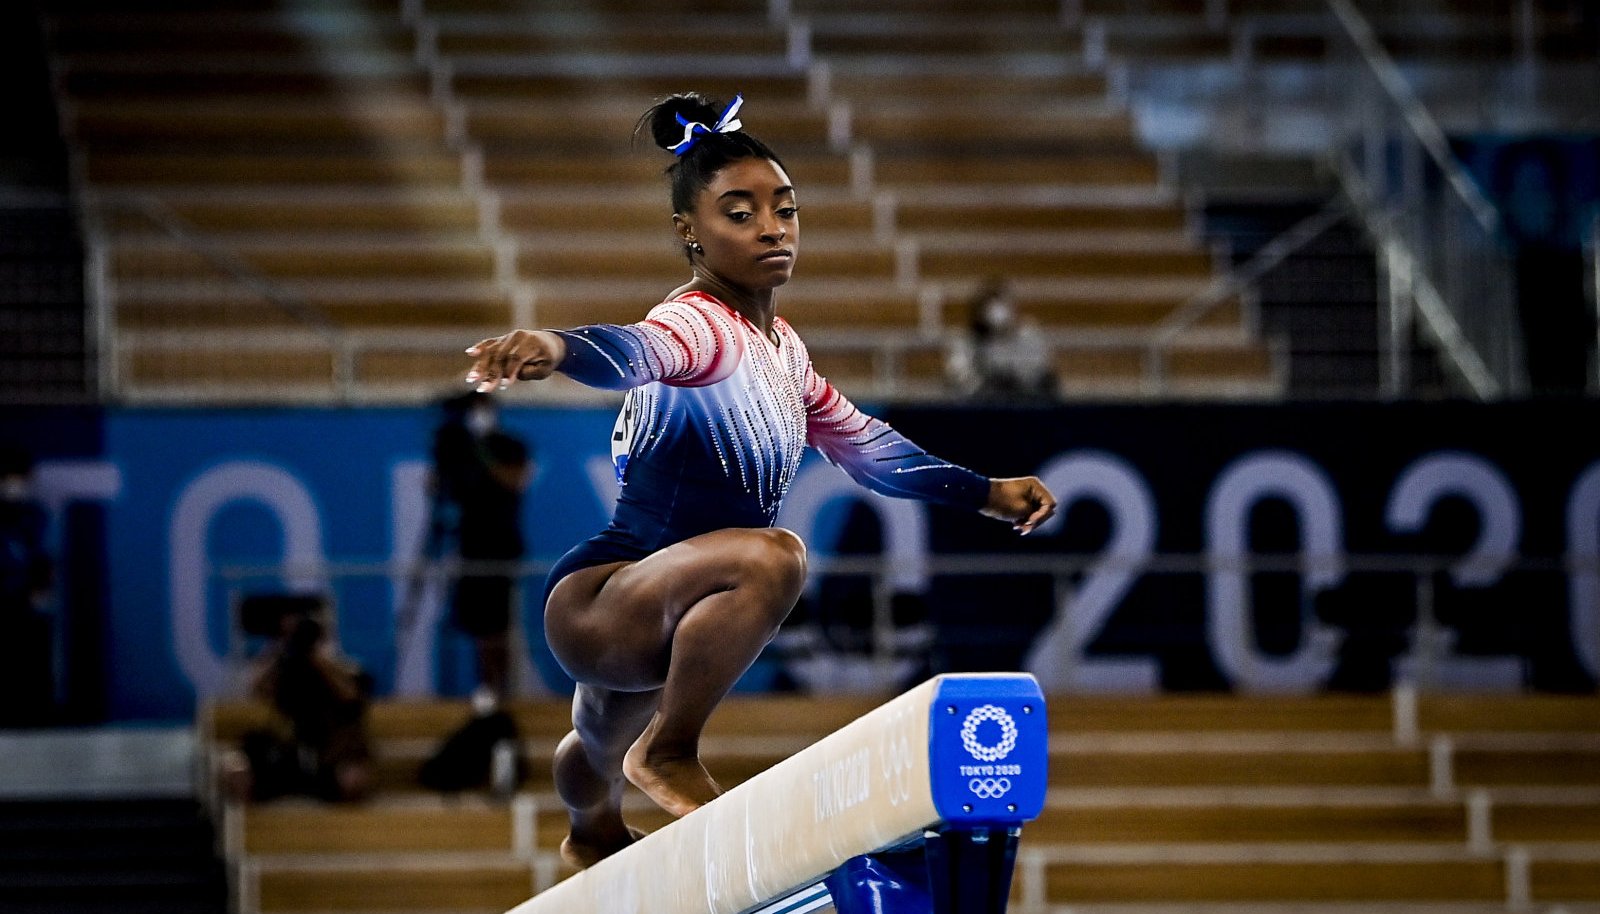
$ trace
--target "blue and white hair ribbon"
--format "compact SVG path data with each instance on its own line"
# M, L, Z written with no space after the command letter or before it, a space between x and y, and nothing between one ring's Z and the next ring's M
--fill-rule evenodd
M700 134L729 133L742 129L742 123L736 116L743 102L742 93L734 98L714 125L708 127L702 123L688 121L682 114L676 115L676 121L685 127L683 140L667 149L680 157L692 149Z

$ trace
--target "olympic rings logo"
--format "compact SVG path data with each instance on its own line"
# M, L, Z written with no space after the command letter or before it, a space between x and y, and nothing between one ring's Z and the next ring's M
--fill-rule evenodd
M969 781L969 788L979 799L994 799L1002 797L1010 790L1012 785L1009 778L974 778Z
M965 718L961 731L962 746L971 756L982 761L993 762L1006 758L1016 746L1018 731L1014 720L1010 714L1002 708L991 704L985 704L974 709ZM1002 732L1000 742L992 746L979 742L976 728L985 721L994 721L999 724Z

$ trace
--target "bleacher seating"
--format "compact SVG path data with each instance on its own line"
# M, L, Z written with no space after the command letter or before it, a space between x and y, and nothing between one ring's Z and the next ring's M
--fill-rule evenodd
M453 0L200 4L169 0L129 8L99 0L57 0L48 16L65 122L104 256L104 289L116 306L118 364L130 397L328 397L343 370L365 399L434 393L460 370L456 344L517 324L630 319L686 275L668 236L655 153L630 144L631 127L646 100L684 87L751 98L750 124L782 151L805 196L806 259L781 308L808 337L820 369L862 396L940 394L946 342L967 320L965 301L991 276L1013 279L1021 308L1055 335L1063 391L1092 395L1144 394L1150 333L1223 276L1162 161L1141 141L1128 105L1128 72L1158 67L1170 86L1231 84L1248 98L1257 64L1289 63L1304 70L1281 84L1314 87L1332 20L1321 0L1015 0L986 4L981 17L957 1L676 0L641 10L617 1ZM1595 41L1573 2L1537 0L1527 21L1510 0L1360 5L1422 91L1463 85L1458 61L1541 59L1547 76L1526 88L1543 108L1592 111ZM1224 295L1169 346L1167 393L1263 395L1284 390L1283 350L1264 337L1248 296ZM1488 85L1443 104L1475 110L1501 89ZM529 395L574 396L574 387L558 381Z
M1059 696L1051 701L1051 793L1045 815L1026 828L1013 887L1013 911L1235 910L1254 905L1310 911L1401 911L1422 903L1472 911L1583 910L1600 900L1600 703L1591 698L1423 695L1417 701L1379 696L1280 698L1193 695L1138 698ZM525 790L507 803L482 795L433 797L414 785L415 764L468 711L456 703L379 704L371 721L385 775L378 797L363 805L334 807L290 801L251 806L217 805L244 911L499 911L568 872L554 853L565 832L565 816L549 785L548 755L569 725L566 703L529 702L514 707L535 771ZM874 698L732 698L714 716L704 748L709 769L728 785L746 779L870 709ZM260 717L259 707L218 704L201 713L202 744L214 751ZM668 817L630 790L629 818L647 830L662 826Z
M630 319L686 275L668 232L658 154L630 144L632 125L648 99L685 87L750 98L749 123L780 150L803 191L807 248L799 281L783 294L782 311L810 338L818 367L861 395L941 393L946 335L968 319L962 303L991 275L1014 279L1021 307L1067 344L1058 357L1066 390L1100 394L1139 393L1148 331L1221 275L1154 156L1140 148L1130 119L1080 53L1083 37L1047 0L1021 0L993 8L977 23L957 4L798 2L780 22L759 2L679 2L641 14L625 4L436 0L417 5L302 3L290 11L259 0L238 0L202 11L176 0L126 10L92 0L57 3L50 26L69 132L108 256L104 261L117 313L119 358L132 397L327 397L345 347L361 397L410 396L439 389L460 369L457 344L517 324ZM1177 341L1166 369L1180 392L1264 394L1279 390L1281 371L1243 302L1228 299Z

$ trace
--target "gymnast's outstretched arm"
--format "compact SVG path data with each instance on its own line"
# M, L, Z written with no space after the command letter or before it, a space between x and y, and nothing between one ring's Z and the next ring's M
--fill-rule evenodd
M810 366L809 359L806 364L805 389L809 444L863 486L891 497L911 498L973 510L1011 523L1018 532L1025 534L1050 517L1057 506L1053 496L1037 477L991 479L929 453L885 423L863 412Z
M466 351L477 360L466 378L482 392L517 381L544 379L557 370L588 386L619 391L658 381L684 386L704 386L724 379L736 369L744 349L730 313L688 301L672 300L653 307L644 321L627 325L596 324L568 330L518 330L474 345Z

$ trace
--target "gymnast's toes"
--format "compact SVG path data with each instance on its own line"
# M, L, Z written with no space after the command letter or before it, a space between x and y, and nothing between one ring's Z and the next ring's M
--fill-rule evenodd
M698 758L676 759L650 759L638 743L625 757L623 768L627 779L664 810L678 818L720 796L722 790L713 780Z
M618 852L643 837L646 833L632 826L627 826L628 836L625 840L613 840L609 841L577 839L571 834L564 838L558 850L563 861L576 869L587 869L606 857Z

